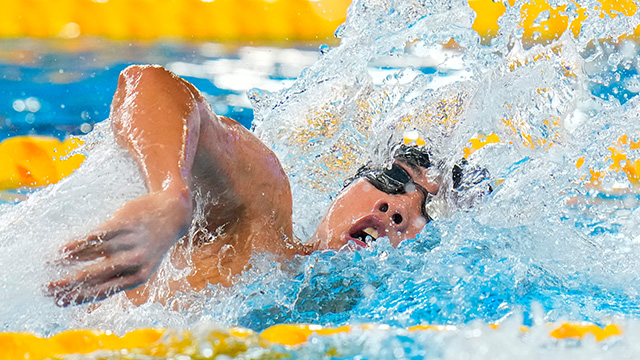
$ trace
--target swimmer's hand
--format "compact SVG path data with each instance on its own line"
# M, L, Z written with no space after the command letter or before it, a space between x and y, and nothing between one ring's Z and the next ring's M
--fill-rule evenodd
M82 265L78 270L74 269L62 279L49 283L46 290L48 296L55 297L57 306L64 306L102 300L120 291L131 289L143 284L154 274L165 254L186 232L191 220L191 201L187 191L177 192L163 191L148 194L127 203L115 213L113 217L86 237L68 243L60 250L63 256L60 262L64 265Z

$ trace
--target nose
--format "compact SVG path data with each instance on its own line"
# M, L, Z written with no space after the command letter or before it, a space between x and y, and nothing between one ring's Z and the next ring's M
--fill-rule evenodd
M403 195L390 195L384 196L377 201L373 210L379 218L384 224L384 230L394 247L404 240L413 238L417 235L427 222L420 209L421 203L421 194L408 193Z
M400 224L402 223L403 219L403 217L398 213L394 213L391 218L394 223L399 225Z
M392 201L384 200L375 205L378 212L383 213L383 218L390 220L387 222L388 226L396 229L405 223L407 218L407 204L403 201Z

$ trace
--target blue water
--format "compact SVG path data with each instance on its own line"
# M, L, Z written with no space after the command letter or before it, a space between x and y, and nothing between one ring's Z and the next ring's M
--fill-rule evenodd
M117 85L118 74L127 66L133 64L158 64L166 66L175 60L197 66L206 63L214 63L218 60L237 62L236 71L246 66L250 67L256 64L244 62L238 50L243 48L243 44L223 44L214 49L206 48L207 43L163 42L140 42L114 41L98 38L82 38L74 40L8 39L0 41L0 140L11 136L32 134L49 135L63 138L69 135L80 135L86 133L94 124L107 118L112 97ZM210 98L218 114L230 117L249 127L253 118L252 108L246 104L229 105L225 99L230 95L247 98L245 92L216 86L214 76L184 76ZM264 60L264 65L273 69L267 74L260 74L275 82L294 79L298 75L279 71L283 65L277 61ZM316 54L319 44L301 44L293 49ZM15 102L26 101L36 102L36 107L22 109ZM274 51L285 49L275 44ZM258 86L257 82L248 86Z
M108 117L111 100L117 84L118 74L130 64L159 64L165 66L175 61L196 65L218 60L236 61L242 68L243 60L237 51L243 44L225 44L215 51L201 51L208 43L196 42L191 43L159 41L155 42L139 42L115 41L98 38L83 38L75 40L6 39L0 42L0 132L0 139L20 135L50 135L63 139L70 135L85 135L94 125ZM181 75L208 96L218 114L232 118L250 129L253 118L253 109L248 103L229 106L225 99L229 95L246 97L246 92L215 86L213 76L197 76ZM635 67L626 68L622 67L602 74L589 85L593 94L604 99L615 98L623 104L638 94L625 89L625 80L636 77L638 73ZM265 76L274 81L293 81L296 77L279 70L285 65L265 59L271 71ZM289 49L320 55L319 44L309 42ZM17 109L16 101L26 102L28 98L37 102L37 110ZM433 67L416 68L424 74L435 74L438 70ZM399 69L383 64L376 67L393 72ZM277 44L274 49L286 50L285 44ZM311 61L300 66L311 66Z

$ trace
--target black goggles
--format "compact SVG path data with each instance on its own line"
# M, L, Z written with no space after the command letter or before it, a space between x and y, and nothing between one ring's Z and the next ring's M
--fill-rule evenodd
M422 186L414 182L409 173L401 166L394 162L390 168L384 168L380 170L375 170L368 167L363 167L359 169L356 177L364 177L377 189L385 193L392 195L404 194L407 193L407 189L412 186L413 186L424 194L421 206L421 212L428 222L432 220L426 211L426 206L431 198L431 194Z

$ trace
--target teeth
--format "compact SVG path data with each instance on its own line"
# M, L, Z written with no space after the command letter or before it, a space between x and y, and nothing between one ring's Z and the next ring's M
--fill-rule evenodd
M372 238L377 239L378 235L378 231L371 227L369 227L363 230L363 232L364 232L371 236Z

